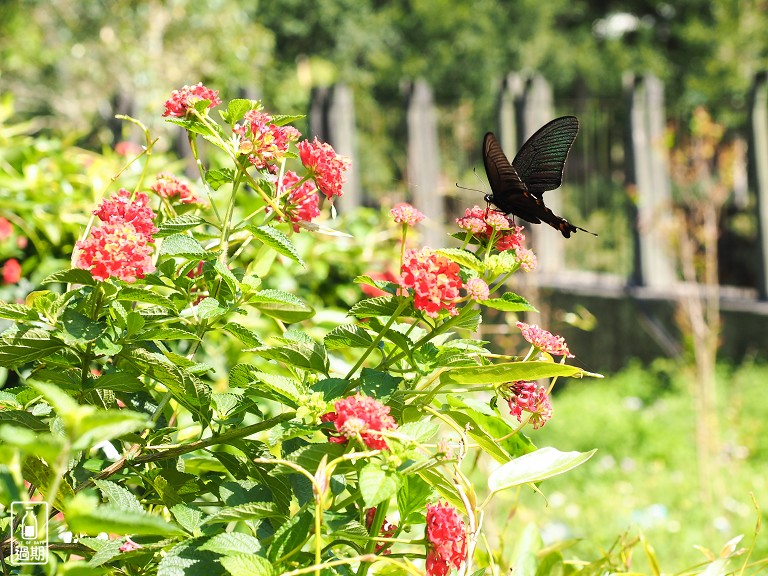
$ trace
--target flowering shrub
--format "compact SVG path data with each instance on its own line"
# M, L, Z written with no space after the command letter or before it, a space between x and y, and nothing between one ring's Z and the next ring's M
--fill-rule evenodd
M0 336L0 365L15 373L21 384L0 393L0 462L8 501L29 494L50 503L54 561L85 572L265 575L401 573L430 575L477 574L500 560L482 533L483 519L496 493L570 470L592 455L537 448L521 429L542 426L553 413L548 393L557 378L588 375L564 360L573 357L563 339L521 322L520 349L507 356L492 355L474 335L485 307L511 313L534 312L533 305L509 291L498 295L506 279L532 262L520 229L501 213L473 208L459 221L461 248L408 247L407 231L424 217L408 204L395 207L391 216L401 228L400 276L381 269L356 280L371 296L352 305L346 323L321 332L312 306L302 297L271 283L273 267L310 267L292 240L311 234L339 234L313 221L320 217L319 192L329 200L341 195L348 162L328 144L304 139L290 124L296 117L267 114L258 102L239 99L228 102L215 123L212 109L221 105L217 92L200 84L173 92L162 115L188 132L195 156L202 138L229 160L230 168L202 169L201 193L164 171L152 185L105 195L75 246L70 268L53 273L22 303L0 303L0 318L14 324ZM480 452L500 464L483 486L473 484L468 466ZM506 401L514 419L497 408L498 399ZM3 535L2 558L7 556L10 540ZM532 383L551 377L549 388Z

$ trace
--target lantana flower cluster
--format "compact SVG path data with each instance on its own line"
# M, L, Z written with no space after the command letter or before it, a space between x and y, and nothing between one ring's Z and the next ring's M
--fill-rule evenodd
M495 232L494 248L500 251L521 248L525 239L522 233L523 227L516 225L510 218L500 211L485 209L475 205L472 209L465 209L465 215L456 220L458 227L469 232L479 241L487 242Z
M153 245L153 235L158 231L153 222L156 216L149 206L149 197L141 192L132 200L129 190L120 189L116 195L103 201L94 213L102 221L101 225L94 228L88 238L77 242L75 249L77 254L74 264L76 268L89 270L96 280L105 281L111 276L127 282L133 282L156 269L152 260Z
M402 202L395 205L390 211L395 223L401 223L410 226L414 226L425 219L425 215L413 206L404 202Z
M427 506L426 525L426 534L429 545L426 561L426 569L428 576L447 576L453 568L459 569L467 554L467 530L456 508L445 502Z
M207 100L209 101L208 109L222 103L218 96L218 91L207 88L201 82L196 85L192 86L185 85L179 90L174 90L171 95L171 98L166 101L164 105L165 109L162 115L165 117L178 117L182 118L186 116L198 101Z
M305 181L299 184L302 179L293 171L289 170L284 173L279 191L280 196L285 194L289 190L284 211L289 220L293 223L293 228L295 232L299 232L300 228L297 223L301 221L310 222L320 214L319 203L319 199L316 188L309 181Z
M378 400L358 393L358 394L334 402L335 411L322 416L321 421L334 423L337 435L331 436L329 440L336 443L344 443L352 439L360 439L369 449L380 450L387 450L388 446L381 432L397 429L397 423L389 413L390 409Z
M185 204L200 203L201 201L195 195L187 184L177 177L169 173L160 173L157 177L157 181L150 188L162 198L170 200L177 198L180 203Z
M509 385L508 391L509 395L507 399L508 404L511 414L517 418L520 423L523 419L522 412L524 411L530 413L530 420L535 430L544 425L552 417L552 407L546 387L536 385L535 383L526 381L517 381Z
M290 143L298 140L301 134L295 127L287 125L281 126L272 122L273 118L269 114L256 110L251 110L245 113L244 123L235 127L234 132L240 136L239 150L240 154L247 154L249 162L259 169L267 169L273 174L277 173L278 163L286 157Z
M419 251L409 249L405 251L404 258L401 268L401 275L398 282L402 288L414 290L414 306L432 318L436 318L441 310L446 310L452 315L459 314L456 305L462 284L459 265L445 257L428 248L424 248Z
M562 336L555 335L535 325L530 325L519 321L515 324L522 332L523 337L536 348L541 351L557 356L563 356L570 358L575 357L570 352L566 342Z
M299 142L298 147L300 158L304 166L315 180L320 191L330 200L337 196L341 196L343 192L342 187L344 182L343 173L350 168L350 160L337 154L329 144L321 142L315 137L313 141L305 140Z

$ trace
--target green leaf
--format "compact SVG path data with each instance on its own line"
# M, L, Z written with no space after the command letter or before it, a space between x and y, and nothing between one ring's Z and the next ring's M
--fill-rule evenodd
M39 319L39 315L37 311L25 305L0 302L0 318L19 322L28 321L34 321Z
M249 301L258 309L265 314L272 317L287 323L293 323L305 320L314 316L315 312L314 308L303 300L287 292L272 289L261 291L252 296Z
M94 389L99 389L112 390L122 392L138 392L144 389L145 385L137 378L136 373L120 371L104 374L95 380L89 382L88 387Z
M340 397L345 394L346 390L351 387L351 381L339 378L326 378L328 379L320 380L311 386L311 390L321 392L324 400L329 401Z
M107 327L106 322L95 322L86 316L72 309L66 309L63 314L61 319L64 330L71 338L70 340L79 344L84 344L94 341L106 331Z
M249 329L235 322L229 322L221 328L238 338L247 348L256 348L262 346L263 343L255 333Z
M447 480L444 476L434 469L421 469L416 473L424 480L444 498L450 503L459 509L463 509L464 504L461 496L453 483Z
M400 377L395 377L386 372L382 372L367 368L363 368L361 372L361 389L365 394L386 402L387 399L397 390L398 386L403 379Z
M476 272L481 273L484 271L483 263L470 251L458 248L436 249L437 253L442 255L459 264Z
M0 445L17 449L26 454L44 458L48 461L55 461L60 454L63 448L62 439L55 438L49 433L37 433L30 429L2 423L0 423ZM3 411L0 415L5 415Z
M280 518L284 517L279 513L275 502L252 502L223 508L216 513L204 520L203 524L208 524L227 523L235 521L248 520L255 520L267 518Z
M272 543L267 551L267 557L274 562L285 555L288 552L295 549L309 538L313 522L313 518L311 514L306 511L293 516L276 530Z
M297 464L312 474L316 472L320 464L324 457L331 461L343 455L347 448L341 444L326 442L318 444L309 444L301 447L287 455L286 459ZM297 472L294 469L286 466L277 466L270 474L292 474Z
M286 124L291 123L304 119L306 115L293 115L277 114L272 116L271 123L277 126L281 126Z
M219 555L209 551L201 551L198 547L204 538L187 539L173 547L162 556L157 566L157 576L219 576L223 574Z
M339 326L334 329L325 336L324 341L325 346L330 350L346 348L366 348L372 344L373 340L367 331L359 326L350 324Z
M237 98L229 101L226 111L220 111L223 120L231 126L243 119L246 112L253 110L257 110L261 108L259 101Z
M517 312L530 311L537 312L539 311L523 297L511 292L506 292L499 298L489 299L481 302L482 305L495 309L507 312Z
M228 313L228 309L221 306L218 300L212 297L205 297L197 306L197 314L200 319L214 319L225 315Z
M363 467L359 475L359 489L365 503L366 507L373 507L391 498L398 490L402 484L402 477L395 473L383 470L380 466L374 463L369 463Z
M407 436L412 439L417 443L422 444L427 442L436 435L440 427L438 423L428 419L421 419L413 422L407 422L398 428L399 433Z
M159 227L158 231L154 236L157 238L162 238L181 233L205 223L206 222L202 217L191 214L185 214L168 220L162 223Z
M165 385L177 401L189 410L206 421L210 412L210 388L196 377L185 370L171 363L162 355L150 352L141 348L135 348L122 351L120 356L137 371Z
M94 483L101 492L103 497L107 499L109 503L121 509L143 513L145 512L137 497L127 489L113 482L105 480L95 480Z
M0 424L6 423L21 426L35 432L45 432L49 430L49 426L42 420L36 416L24 410L2 409L4 410L0 410Z
M282 403L288 404L293 407L298 407L299 399L302 393L293 379L279 375L261 372L252 365L242 363L233 367L229 375L229 388L243 388L247 393L266 398L275 400Z
M272 226L265 225L261 226L248 225L246 228L252 233L255 238L276 251L280 254L285 256L306 267L304 262L299 255L294 245L286 235Z
M329 360L326 349L323 345L316 343L309 345L299 342L280 346L264 347L253 351L263 357L269 358L284 363L293 368L299 368L313 371L328 375L329 369Z
M123 436L130 433L139 431L152 425L146 414L125 409L117 410L99 410L91 406L80 406L76 413L59 413L67 424L72 435L73 450L91 448L94 444Z
M64 342L52 336L50 332L40 329L23 330L0 337L0 365L9 368L14 368L22 365L48 356L64 348Z
M387 296L380 296L382 297L371 298L363 300L353 306L349 311L349 315L360 318L364 318L380 316L389 318L396 312L399 306L399 302L398 298Z
M168 298L150 290L127 286L123 286L117 294L116 299L120 301L141 302L164 308L173 311L177 311L175 304Z
M103 505L98 505L94 498L79 494L71 499L66 505L66 515L68 527L74 532L85 533L91 535L97 535L101 532L136 535L180 536L186 535L179 527L161 516L152 515L144 511L128 510L109 504Z
M500 463L507 463L510 459L510 455L492 438L481 428L475 420L464 413L459 411L446 411L445 414L455 421L461 427L466 429L469 436L487 453Z
M414 524L419 523L425 513L425 507L428 500L432 497L433 491L431 486L419 476L415 474L407 476L403 479L403 484L402 489L397 492L397 503L402 523L410 523ZM414 515L420 516L416 522L410 518Z
M136 340L148 341L149 340L160 340L164 341L177 340L199 340L199 337L191 331L185 329L166 326L156 326L138 333L135 337Z
M221 564L231 576L274 576L275 572L271 562L263 557L253 554L248 554L239 553L226 556L220 559Z
M173 506L170 510L179 525L188 532L193 535L197 535L199 529L203 522L203 512L197 508L181 503L180 503Z
M217 534L201 545L198 549L211 551L223 555L230 555L239 553L254 554L260 551L262 547L260 541L256 538L247 534L238 532L226 532Z
M55 283L59 283L79 285L94 286L99 282L93 277L90 271L79 269L72 269L52 273L40 282L44 285Z
M492 365L454 368L445 372L441 376L441 383L448 384L468 385L475 384L500 384L522 380L528 381L558 376L569 377L580 377L591 374L575 366L542 361L500 363Z
M173 234L165 239L161 247L160 254L170 256L179 256L187 258L191 260L210 260L215 257L215 253L206 251L204 247L195 239L190 236L181 234Z
M584 453L575 451L569 452L563 452L551 447L545 447L533 452L519 457L503 465L492 473L488 479L488 487L493 492L524 484L539 482L547 478L564 473L580 465L593 456L596 450Z
M212 190L216 191L223 185L233 182L235 173L233 169L227 169L220 169L210 170L205 173L205 179Z

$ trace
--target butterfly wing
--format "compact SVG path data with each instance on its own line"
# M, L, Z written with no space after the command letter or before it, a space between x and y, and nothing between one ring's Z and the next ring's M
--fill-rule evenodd
M525 142L513 160L512 165L520 179L524 182L529 192L540 199L544 192L558 188L561 184L564 166L569 152L578 132L579 124L578 119L574 116L564 116L551 121L541 128Z
M531 223L539 223L544 222L557 229L567 238L577 230L587 231L571 224L566 220L554 214L550 209L546 207L542 199L531 192L514 165L509 162L494 134L489 132L485 136L483 146L483 158L486 172L493 194L485 198L506 214L517 216ZM561 164L559 179L563 177ZM530 140L524 145L524 149L529 146ZM546 190L557 188L558 184ZM539 185L539 181L534 181L534 185Z

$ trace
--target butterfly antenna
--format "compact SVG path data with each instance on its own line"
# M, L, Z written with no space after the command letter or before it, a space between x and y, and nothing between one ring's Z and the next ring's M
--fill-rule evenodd
M484 191L476 189L466 187L462 186L457 183L455 183L456 187L459 189L475 192L484 193Z
M576 228L581 231L585 232L596 237L599 235L583 228L577 226Z

